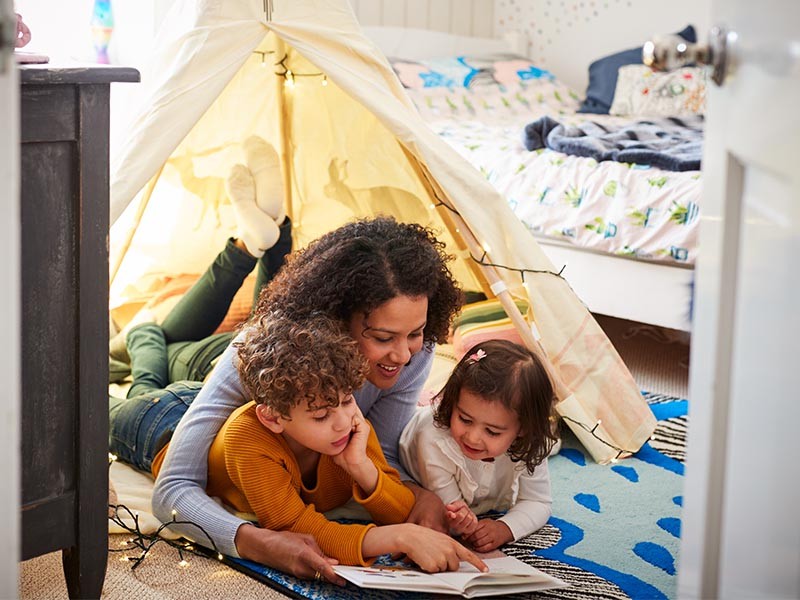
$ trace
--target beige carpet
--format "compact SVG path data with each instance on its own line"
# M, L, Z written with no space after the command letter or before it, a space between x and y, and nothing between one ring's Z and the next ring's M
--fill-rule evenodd
M288 597L213 560L199 557L190 557L189 567L179 567L177 552L168 546L161 544L156 546L136 570L131 572L130 564L119 560L119 553L110 553L106 578L102 598L109 600L156 600L187 599L198 600L228 598L259 599L280 599ZM680 332L665 330L617 319L598 317L598 321L609 336L641 388L646 391L658 392L683 398L687 398L689 353L688 337ZM67 597L59 552L24 561L20 566L20 597L24 600L59 600ZM126 535L111 535L109 539L109 548L119 548Z

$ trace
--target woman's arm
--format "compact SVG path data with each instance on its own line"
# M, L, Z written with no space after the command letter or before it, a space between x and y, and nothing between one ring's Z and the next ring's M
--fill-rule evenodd
M220 358L218 365L182 419L173 435L162 467L155 484L152 503L154 515L164 522L175 520L192 522L202 527L211 538L220 552L234 556L240 556L235 541L238 529L246 522L233 516L222 508L205 493L208 476L208 452L212 442L229 415L245 401L234 364L235 348L230 345ZM202 531L192 525L182 525L169 528L205 545L210 545Z

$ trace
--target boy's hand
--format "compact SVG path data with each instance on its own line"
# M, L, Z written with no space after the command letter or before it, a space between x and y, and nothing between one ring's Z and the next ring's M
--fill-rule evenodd
M506 543L513 541L513 534L507 525L502 521L490 519L481 519L472 534L466 536L465 541L469 543L475 551L483 553L491 551Z
M351 473L351 468L356 468L362 465L366 462L371 462L366 453L367 444L370 430L370 426L359 409L356 405L356 411L353 417L352 423L351 436L349 441L342 452L334 456L333 461L339 466Z
M377 467L367 455L366 451L370 430L370 426L357 406L353 417L351 435L350 439L343 451L333 457L334 463L350 474L366 496L370 496L374 491L377 485L379 475Z
M452 503L445 505L447 511L446 515L451 534L459 536L468 536L475 531L478 524L478 518L463 500L459 500Z

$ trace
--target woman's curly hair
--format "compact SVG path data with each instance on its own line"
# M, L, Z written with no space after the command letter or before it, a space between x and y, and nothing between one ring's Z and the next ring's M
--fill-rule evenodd
M423 332L425 342L445 341L453 317L462 304L462 293L446 264L453 258L446 254L444 244L435 237L433 230L417 224L400 223L389 216L352 222L322 236L303 249L292 253L277 275L262 291L254 315L265 315L274 310L281 310L294 319L301 320L315 311L320 311L346 324L357 311L368 313L398 295L428 298L427 322Z
M362 386L368 371L368 364L359 351L357 342L343 329L341 323L326 316L317 314L298 322L278 313L273 313L267 316L252 319L235 344L239 359L237 367L243 388L250 399L268 406L281 416L288 417L290 409L304 401L317 406L338 406L340 392L349 393Z
M520 422L520 433L506 452L512 460L524 462L529 473L546 458L557 439L553 429L551 418L555 397L553 387L547 372L538 356L526 348L507 340L489 340L473 346L456 366L444 388L437 396L438 403L434 411L434 421L437 427L449 429L453 410L463 388L487 400L501 402L507 408L515 412Z

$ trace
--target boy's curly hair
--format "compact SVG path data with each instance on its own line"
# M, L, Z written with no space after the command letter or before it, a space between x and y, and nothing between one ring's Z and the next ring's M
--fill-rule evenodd
M301 320L315 311L320 311L346 324L357 311L369 312L399 295L428 297L427 322L423 332L425 342L445 341L452 318L462 303L462 293L446 264L453 258L446 254L444 243L438 240L432 230L417 224L400 223L389 216L352 222L322 236L303 249L292 253L277 275L262 291L254 315L264 315L274 310L281 310L294 319Z
M290 409L304 401L317 406L338 406L340 392L349 393L362 386L368 371L368 363L359 352L357 343L343 328L339 322L317 313L299 323L279 313L252 319L235 344L239 359L237 367L243 388L250 399L268 406L281 416L288 417Z
M453 410L458 401L461 390L465 389L487 400L501 402L507 408L516 413L520 423L520 434L506 452L512 460L524 462L529 473L546 458L557 439L550 419L555 399L554 389L547 372L539 357L525 347L507 340L489 340L472 346L456 366L442 391L437 395L438 403L434 410L434 421L437 427L449 430ZM486 354L477 360L473 358L480 349Z

